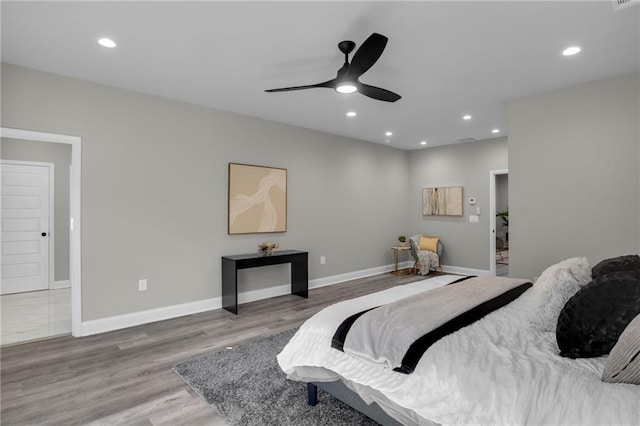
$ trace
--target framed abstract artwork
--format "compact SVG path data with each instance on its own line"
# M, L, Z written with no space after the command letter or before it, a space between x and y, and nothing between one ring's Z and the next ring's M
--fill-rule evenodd
M285 232L287 228L287 169L233 163L229 163L228 180L228 234L266 233Z
M463 186L456 187L434 187L422 189L422 201L423 215L428 216L436 215L453 216L463 216Z

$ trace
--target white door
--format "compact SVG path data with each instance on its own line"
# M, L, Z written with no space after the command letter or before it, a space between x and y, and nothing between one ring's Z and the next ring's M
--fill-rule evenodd
M50 187L52 164L30 165L11 162L3 162L1 166L2 185L1 229L2 267L2 279L0 283L0 294L4 294L49 289L49 265L50 199Z

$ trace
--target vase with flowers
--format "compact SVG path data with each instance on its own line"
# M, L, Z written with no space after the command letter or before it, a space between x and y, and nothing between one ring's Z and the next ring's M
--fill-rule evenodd
M274 242L266 242L259 244L259 247L258 254L262 256L269 256L273 254L273 250L278 248L279 247L278 243Z

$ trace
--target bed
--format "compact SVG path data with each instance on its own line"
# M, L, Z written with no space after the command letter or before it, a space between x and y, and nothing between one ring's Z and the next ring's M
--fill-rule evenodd
M640 386L621 383L604 383L601 379L607 356L575 359L560 356L555 332L538 326L531 319L532 312L539 318L545 316L540 313L559 301L545 303L535 291L527 290L509 303L465 327L436 341L424 352L411 374L403 374L378 361L372 361L332 348L332 341L345 319L366 309L393 303L402 299L408 300L452 283L461 277L451 275L440 275L422 281L400 286L329 306L305 322L278 356L278 363L289 379L309 383L309 403L313 403L316 386L326 390L383 424L424 425L449 424L616 425L636 425L640 423ZM575 292L565 292L561 299L562 306Z

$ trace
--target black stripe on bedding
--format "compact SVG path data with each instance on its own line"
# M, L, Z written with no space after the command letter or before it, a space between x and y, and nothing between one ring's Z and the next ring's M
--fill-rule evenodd
M359 317L368 312L379 307L380 306L372 308L362 311L350 316L341 323L333 337L331 347L339 350L343 352L344 343L347 335L352 326Z
M331 347L338 350L344 352L343 347L348 333L355 322L358 318L366 313L379 307L378 306L357 313L349 317L342 322L338 328L332 339ZM459 279L453 281L447 285L455 284L474 277L475 276L464 276Z
M394 368L394 371L406 374L412 373L423 355L433 344L443 337L471 324L492 312L506 305L517 298L529 288L533 285L530 283L525 283L481 304L462 314L452 319L446 323L421 337L412 344L403 358L401 367Z

